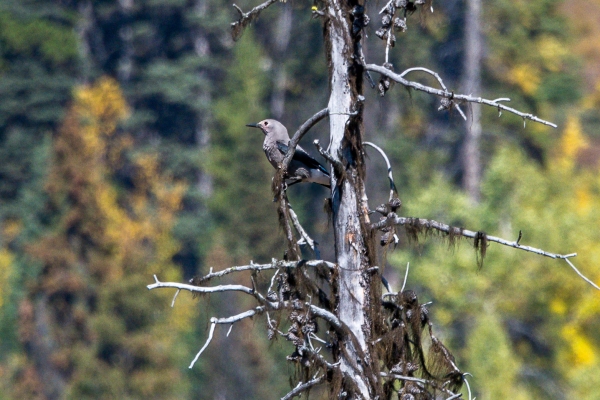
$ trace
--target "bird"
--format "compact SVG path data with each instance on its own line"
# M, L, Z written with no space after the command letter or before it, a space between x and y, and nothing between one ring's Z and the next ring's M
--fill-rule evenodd
M302 147L298 145L287 169L286 179L290 180L289 186L302 182L310 182L319 184L328 188L330 187L330 176L327 170L316 160L305 151ZM267 158L274 168L278 169L288 151L290 140L286 127L278 121L273 119L266 119L256 123L246 124L246 126L260 129L266 135L262 146Z

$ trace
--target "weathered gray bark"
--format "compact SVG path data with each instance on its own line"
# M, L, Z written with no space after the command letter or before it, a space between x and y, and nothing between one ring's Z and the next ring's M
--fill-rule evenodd
M467 0L467 5L465 27L465 52L463 89L465 93L481 94L481 66L483 46L483 39L481 29L481 0ZM463 148L463 187L467 192L471 200L475 203L479 202L480 198L481 167L480 140L482 131L481 120L481 105L473 103L471 107L471 117L466 120L466 133Z
M331 0L327 11L329 18L325 25L325 38L329 64L330 94L329 105L330 138L329 153L343 165L343 174L332 173L332 201L336 262L340 269L338 284L339 292L337 316L355 336L355 341L348 337L343 338L339 359L344 375L353 376L352 383L345 380L341 390L350 394L350 398L373 398L374 391L368 376L372 359L369 353L370 325L368 314L370 299L370 278L365 271L370 265L367 239L368 235L363 228L368 219L366 200L364 193L361 133L362 127L361 114L354 115L362 89L361 84L362 78L356 74L361 70L353 58L353 49L357 48L357 38L351 36L351 24L348 18L350 11L346 2L339 0Z

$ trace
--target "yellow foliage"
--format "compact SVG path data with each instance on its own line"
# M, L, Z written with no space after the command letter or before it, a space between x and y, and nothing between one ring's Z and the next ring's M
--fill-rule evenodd
M542 58L544 67L550 71L557 72L561 69L563 60L570 52L554 37L548 35L544 35L537 40L536 47L539 53Z
M124 97L117 82L113 79L108 77L102 77L95 84L90 86L86 85L76 89L74 94L75 102L73 109L79 119L81 125L80 129L80 133L85 145L81 150L90 156L104 154L106 145L105 136L111 136L116 129L117 125L129 115L129 110Z
M9 285L9 281L12 268L13 257L11 253L6 249L0 249L0 309L3 306L5 298L8 296L10 287Z
M594 86L594 90L589 94L583 98L582 103L582 108L585 110L590 110L600 108L600 80L599 78Z
M555 314L560 315L565 315L567 311L567 306L565 302L561 299L557 298L554 298L550 303L550 311Z
M100 123L101 132L110 136L114 131L117 123L128 116L129 110L124 97L117 81L109 77L102 77L92 86L84 86L75 90L76 108L82 118L88 118Z
M539 86L541 81L540 74L537 68L531 65L525 64L521 64L512 68L509 75L509 78L512 83L516 85L525 93L529 95L533 95L537 90Z
M572 325L567 325L562 328L561 333L562 337L569 343L570 351L569 358L574 367L579 367L593 364L596 360L596 351L588 338L583 334L582 334L578 328Z
M23 227L22 221L15 219L7 219L3 222L2 231L2 235L3 239L9 242L18 236L21 231Z
M588 146L588 141L582 130L581 124L579 118L573 115L569 115L566 122L563 134L560 141L558 151L558 166L562 169L569 169L574 166L576 157L580 151Z

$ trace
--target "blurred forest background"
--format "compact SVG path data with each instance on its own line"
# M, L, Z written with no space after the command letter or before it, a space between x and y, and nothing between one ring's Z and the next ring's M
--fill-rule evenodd
M228 339L218 328L211 346L192 370L186 368L206 339L207 318L245 310L245 299L226 296L198 300L183 292L170 309L172 292L146 290L155 273L164 281L181 281L214 269L283 257L284 246L270 189L273 172L262 151L262 134L243 125L270 117L282 120L292 132L306 119L327 105L328 86L320 20L311 18L311 3L290 0L270 7L234 45L228 25L238 17L230 2L219 0L0 0L0 399L85 398L272 399L286 394L293 368L285 363L286 342L269 343L262 320L237 323ZM490 109L482 111L480 201L463 190L463 143L468 128L457 113L437 112L438 99L397 86L383 98L366 88L366 139L383 147L391 157L403 207L400 214L433 219L515 240L522 229L521 243L563 254L577 252L574 263L596 282L600 282L600 0L500 0L483 2L482 23L484 42L481 94L488 98L511 97L511 106L560 124L553 129ZM471 382L479 399L600 399L600 295L561 262L491 244L482 270L478 270L475 253L467 241L453 248L433 237L415 244L402 237L397 250L387 254L386 277L398 290L408 261L412 265L407 286L418 291L421 302L433 301L431 318L462 369L475 375ZM415 12L390 55L396 71L419 65L439 72L450 89L463 93L466 7L462 0L434 2L435 13ZM330 260L332 237L322 205L328 191L316 185L295 185L288 192L303 223L321 244L323 257ZM371 153L368 183L371 208L383 202L388 194L385 166L377 153ZM369 62L383 63L384 45L369 26L365 53ZM327 140L326 123L321 123L303 140L312 153L311 139ZM374 16L384 4L375 1L367 12ZM237 4L246 10L259 3L242 0ZM436 86L431 76L409 76Z

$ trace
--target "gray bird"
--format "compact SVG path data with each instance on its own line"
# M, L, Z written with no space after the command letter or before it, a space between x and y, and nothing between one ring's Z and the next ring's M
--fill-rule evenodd
M330 187L330 177L328 171L316 160L298 145L288 168L286 178L290 180L289 186L300 182L310 182L317 183L326 187ZM263 144L263 149L270 163L277 169L283 160L288 150L290 139L287 129L279 121L271 119L267 119L257 123L245 125L249 127L259 128L266 135Z

